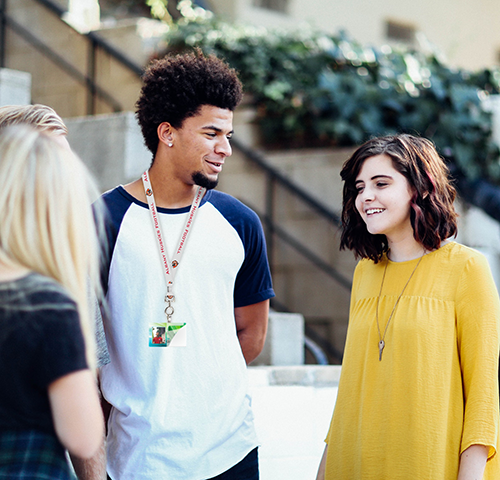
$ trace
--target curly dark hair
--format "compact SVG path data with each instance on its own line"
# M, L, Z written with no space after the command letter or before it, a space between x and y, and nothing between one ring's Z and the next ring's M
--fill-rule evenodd
M181 128L184 120L189 117L195 116L203 105L209 105L233 111L242 99L242 85L235 70L229 67L228 64L213 55L205 56L199 48L193 52L172 56L168 55L161 59L153 61L146 70L143 76L143 85L140 96L136 104L136 116L141 127L145 143L149 150L155 155L158 145L157 127L163 122L168 122L175 128Z
M414 234L414 238L428 250L438 249L441 242L457 233L457 215L453 204L456 193L449 176L449 169L437 152L433 143L427 139L407 134L374 138L361 145L343 165L341 176L344 182L343 193L342 228L340 248L353 250L357 257L368 258L377 263L388 249L387 237L382 234L373 235L369 233L363 220L356 208L355 203L358 194L355 183L364 162L371 157L384 154L390 157L394 168L406 178L414 193L411 199L410 219Z

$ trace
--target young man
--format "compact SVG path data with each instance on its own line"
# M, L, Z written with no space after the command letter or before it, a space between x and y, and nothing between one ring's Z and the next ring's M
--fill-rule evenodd
M237 480L258 480L257 442L247 386L246 367L262 350L267 327L269 300L273 293L262 228L256 214L231 196L213 190L224 163L231 154L232 112L241 100L242 88L235 72L219 59L197 52L162 59L153 63L145 73L137 114L147 146L153 154L152 165L142 178L106 193L104 199L110 211L110 255L106 286L111 314L104 325L112 362L101 370L102 394L111 406L108 427L108 474L112 480L141 479L198 480L214 478ZM164 329L166 341L159 344L152 341L157 328Z

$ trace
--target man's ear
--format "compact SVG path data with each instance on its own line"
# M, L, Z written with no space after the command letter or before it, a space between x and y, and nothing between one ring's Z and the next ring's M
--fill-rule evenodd
M171 147L173 146L173 130L174 130L170 123L166 122L162 122L158 127L157 130L159 141L166 145L166 146Z

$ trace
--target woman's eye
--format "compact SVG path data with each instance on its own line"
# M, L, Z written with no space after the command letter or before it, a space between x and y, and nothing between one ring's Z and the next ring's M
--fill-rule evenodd
M383 187L389 185L385 182L378 182L377 185L377 187Z

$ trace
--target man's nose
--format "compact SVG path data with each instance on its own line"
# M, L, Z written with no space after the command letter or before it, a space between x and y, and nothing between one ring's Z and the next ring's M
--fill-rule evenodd
M223 136L217 144L216 147L216 153L225 156L223 157L227 157L231 156L232 152L232 148L231 147L229 138Z

